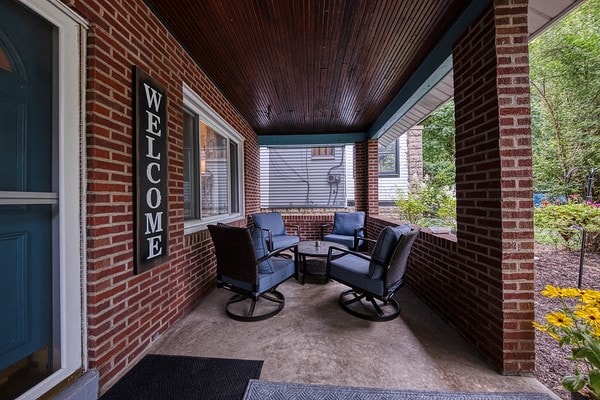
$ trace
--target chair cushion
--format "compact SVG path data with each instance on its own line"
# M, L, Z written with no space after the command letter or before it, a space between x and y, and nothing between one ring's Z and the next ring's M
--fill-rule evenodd
M267 229L271 230L272 235L274 236L287 234L282 218L281 213L275 212L269 213L257 213L252 215L253 221L255 226L262 229Z
M276 236L272 236L273 244L273 248L274 250L289 246L297 243L301 240L298 236L290 235L280 235ZM267 239L267 236L265 232L265 239Z
M329 275L331 278L346 284L356 289L360 289L365 292L371 293L382 296L384 292L383 280L379 279L372 279L369 275L369 261L351 254L346 255L331 261Z
M268 254L268 250L266 240L266 233L262 229L256 228L250 230L252 239L254 246L256 258L259 259L263 257ZM258 264L258 270L259 274L261 273L270 274L274 272L272 260L270 258L262 261Z
M353 248L354 244L354 238L353 236L333 234L323 235L323 240L325 241L329 241L339 243L344 245L348 247L349 248Z
M278 257L272 257L273 265L273 273L259 273L257 290L252 293L259 294L265 292L278 285L295 274L295 265L294 260ZM252 284L249 282L237 280L222 274L220 281L234 286L250 292L253 291Z
M272 257L273 267L273 274L265 274L259 273L258 288L258 292L261 293L266 291L278 285L289 278L295 275L295 263L293 259L291 259L280 257Z
M354 236L354 229L358 227L364 227L365 216L365 212L359 211L361 212L335 212L334 217L334 222L331 234L343 235L347 235ZM362 235L359 231L359 236L363 237Z
M411 231L411 227L408 223L397 227L387 227L383 229L378 238L372 253L371 256L372 261L369 266L369 276L374 279L378 279L382 277L384 271L383 268L388 265L399 240L403 234L407 234Z

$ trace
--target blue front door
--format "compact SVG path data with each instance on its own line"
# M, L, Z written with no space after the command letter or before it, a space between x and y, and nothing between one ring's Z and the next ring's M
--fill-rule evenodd
M29 364L42 364L41 369L50 372L53 368L53 287L53 260L54 234L58 200L55 177L53 126L53 50L56 31L53 26L13 0L1 0L0 5L0 374L9 367L13 371ZM39 377L39 368L35 374Z

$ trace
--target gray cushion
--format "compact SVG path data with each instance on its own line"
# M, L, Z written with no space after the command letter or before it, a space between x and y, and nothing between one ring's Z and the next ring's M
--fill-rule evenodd
M349 248L353 248L354 244L354 237L352 236L344 235L332 234L328 234L323 237L323 240L342 244L348 247Z
M354 236L354 229L360 227L364 227L365 216L365 212L359 211L361 212L335 212L334 217L334 222L332 230L332 234L343 235L347 235ZM362 237L362 233L360 231L358 235Z
M384 270L382 269L388 265L395 249L401 236L410 232L411 228L409 224L405 224L397 227L387 227L383 229L378 238L375 246L371 255L372 260L369 266L369 276L374 279L378 279L382 277Z
M253 221L255 226L262 229L267 229L271 230L271 234L274 236L287 234L282 218L281 213L275 212L269 213L258 213L252 215Z
M383 280L379 279L371 279L369 275L369 261L351 254L349 254L331 261L329 274L332 278L350 285L351 286L361 288L371 293L377 294L382 296L384 292Z
M277 257L272 257L273 265L273 273L259 273L258 280L258 285L257 290L253 293L259 294L271 289L273 287L278 285L295 274L295 267L294 260ZM220 278L221 281L249 291L253 290L251 282L242 281L231 278L223 274Z
M262 229L254 228L250 230L252 239L254 246L256 258L259 259L263 257L268 254L268 250L266 242L266 233ZM258 273L264 273L269 274L274 272L273 268L273 264L270 258L263 261L258 264Z
M274 250L289 246L297 243L301 240L298 236L290 235L277 235L279 236L274 236L272 237L273 243L273 248ZM267 239L267 234L265 234L265 239Z

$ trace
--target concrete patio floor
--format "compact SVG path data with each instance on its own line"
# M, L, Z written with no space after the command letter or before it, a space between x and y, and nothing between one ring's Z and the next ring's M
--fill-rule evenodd
M346 287L335 282L321 283L313 279L304 286L292 278L278 288L286 297L286 305L281 313L270 319L259 322L238 322L227 317L224 311L225 300L232 294L222 289L216 289L202 299L195 309L166 332L150 349L150 353L193 356L265 360L260 379L271 381L422 390L505 392L540 392L554 394L533 377L503 376L495 371L458 333L432 311L407 288L401 289L397 296L403 309L399 318L388 322L370 322L353 317L342 310L338 303L338 296Z

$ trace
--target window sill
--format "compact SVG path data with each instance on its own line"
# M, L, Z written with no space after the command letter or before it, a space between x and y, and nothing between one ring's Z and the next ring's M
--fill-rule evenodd
M241 215L233 215L231 216L226 216L208 220L190 220L184 221L184 235L189 235L206 230L208 225L220 223L229 224L233 222L242 220L245 218Z

